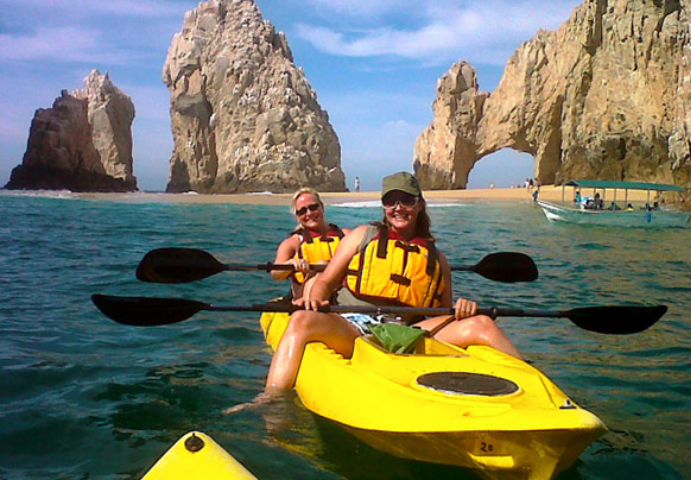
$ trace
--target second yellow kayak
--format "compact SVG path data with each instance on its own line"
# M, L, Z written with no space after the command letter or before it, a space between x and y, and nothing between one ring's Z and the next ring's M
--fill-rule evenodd
M141 480L191 480L195 479L206 480L258 480L255 476L210 437L201 432L194 431L188 433L181 438L163 455L145 475Z

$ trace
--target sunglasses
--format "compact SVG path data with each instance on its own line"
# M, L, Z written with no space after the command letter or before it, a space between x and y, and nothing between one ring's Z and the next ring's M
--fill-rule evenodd
M298 210L296 210L296 215L301 216L305 215L306 214L308 210L312 212L313 212L317 211L320 207L321 205L317 203L313 204L311 204L307 206L303 207Z
M419 201L419 197L404 193L395 193L397 194L387 195L382 199L382 204L385 209L394 209L397 204L402 206L402 207L411 209L417 206Z

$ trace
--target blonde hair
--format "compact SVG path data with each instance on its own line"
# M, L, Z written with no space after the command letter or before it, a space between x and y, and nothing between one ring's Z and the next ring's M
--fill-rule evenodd
M296 203L298 199L302 195L307 194L311 194L315 196L318 202L323 209L324 207L323 202L318 192L314 189L310 187L303 187L296 191L293 195L291 203L290 210L293 215L296 215Z

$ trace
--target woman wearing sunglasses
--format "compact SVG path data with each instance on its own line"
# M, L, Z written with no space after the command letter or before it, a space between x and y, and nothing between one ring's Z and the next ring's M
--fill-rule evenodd
M327 222L324 215L324 205L317 191L311 188L300 188L293 196L291 204L291 211L298 222L298 226L278 247L274 263L281 264L285 263L294 265L296 271L271 271L272 277L277 280L284 280L290 277L292 281L290 294L284 299L300 302L305 292L308 291L314 278L314 272L310 270L310 265L326 263L333 257L340 240L350 230L346 229L341 230L338 226Z
M335 292L337 303L344 305L407 305L413 307L451 307L453 302L450 269L444 253L436 249L430 230L430 220L426 212L426 204L416 178L409 173L401 172L384 178L381 195L385 218L381 223L360 226L340 241L339 248L326 269L315 281L304 303L305 309L294 313L272 360L267 380L265 393L260 396L263 401L293 387L305 345L309 342L320 341L347 358L352 355L355 338L368 332L368 325L381 320L356 314L340 315L316 311L320 306L327 305ZM489 317L475 314L477 309L476 302L461 298L455 302L455 320L435 334L435 338L463 347L471 345L487 345L522 359L518 350ZM419 320L405 319L407 323L429 330L449 319L449 315Z

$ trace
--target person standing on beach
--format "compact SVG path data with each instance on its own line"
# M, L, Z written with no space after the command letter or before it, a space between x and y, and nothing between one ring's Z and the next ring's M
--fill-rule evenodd
M315 273L310 270L310 265L327 263L333 256L340 241L350 230L341 228L326 221L324 205L318 192L311 188L301 188L294 193L291 204L291 211L298 222L298 226L278 247L274 263L279 264L290 264L295 267L295 271L271 270L270 275L277 280L284 280L291 277L291 292L287 298L295 302L301 301L303 294L308 291L314 279Z
M355 180L354 184L355 192L360 192L360 181L359 177L356 177Z

